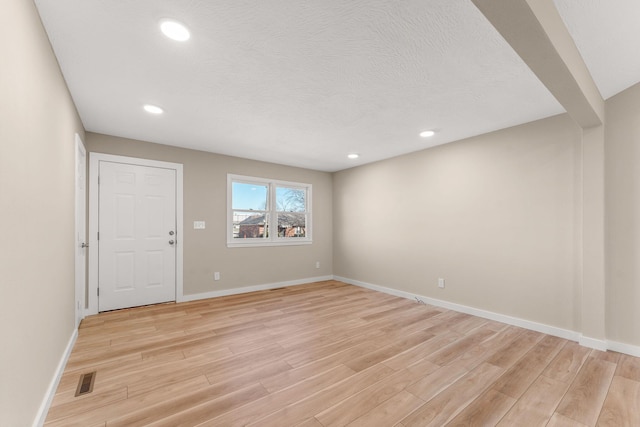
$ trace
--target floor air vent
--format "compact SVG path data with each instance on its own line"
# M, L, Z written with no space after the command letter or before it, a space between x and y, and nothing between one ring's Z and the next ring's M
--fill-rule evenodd
M90 393L93 391L94 382L96 374L96 371L95 371L81 375L75 395L76 397Z

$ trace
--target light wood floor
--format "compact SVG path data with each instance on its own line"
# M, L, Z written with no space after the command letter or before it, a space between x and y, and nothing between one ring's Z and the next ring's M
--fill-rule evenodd
M45 426L245 426L464 426L640 426L640 359L616 353L593 351L566 340L333 281L187 303L161 305L105 313L85 319L51 407ZM97 371L93 393L73 397L81 374Z

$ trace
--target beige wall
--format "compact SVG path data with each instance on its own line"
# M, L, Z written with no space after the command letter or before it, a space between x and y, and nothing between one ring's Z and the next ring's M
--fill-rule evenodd
M5 0L0 15L0 127L0 214L3 230L0 246L0 336L3 340L0 355L0 426L27 426L32 423L73 332L74 320L74 132L84 132L33 2L22 0Z
M605 156L606 184L606 238L607 328L608 339L640 347L640 83L609 99L606 104Z
M499 313L570 330L579 330L579 284L576 279L580 256L579 251L580 181L581 131L567 115L562 115L337 173L334 177L334 275ZM446 279L446 289L437 288L438 276Z
M332 174L296 168L150 143L91 133L87 133L87 149L91 152L113 154L179 163L184 164L184 295L198 294L229 289L331 275L332 271ZM228 173L313 184L313 245L247 248L226 248L226 189ZM204 220L207 227L203 230L193 230L194 220ZM213 281L214 271L221 272L221 281ZM320 262L321 268L315 269L316 260Z

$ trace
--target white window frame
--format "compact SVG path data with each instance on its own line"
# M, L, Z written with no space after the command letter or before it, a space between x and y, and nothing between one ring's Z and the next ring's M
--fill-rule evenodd
M231 174L227 174L227 179L227 247L248 247L271 246L281 246L304 245L312 244L312 184L293 182L247 176ZM265 211L270 231L268 237L258 238L236 239L233 235L233 211L232 195L234 182L259 185L268 187L268 195L267 206ZM306 223L305 224L305 237L278 237L277 226L273 227L270 223L275 219L277 222L276 187L283 187L299 189L303 189L306 191L305 204Z

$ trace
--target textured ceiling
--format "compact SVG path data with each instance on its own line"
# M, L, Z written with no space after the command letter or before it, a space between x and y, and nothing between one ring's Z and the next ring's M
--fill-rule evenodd
M324 0L320 1L162 0L35 0L86 130L90 131L312 169L335 171L561 113L560 105L469 0ZM640 81L638 56L629 54L624 48L637 48L639 26L628 11L637 12L639 0L594 1L578 0L556 0L559 10L605 97ZM158 22L165 17L183 21L193 33L185 44L166 39L160 32ZM152 116L141 110L144 103L157 104L166 110L162 116ZM434 129L438 133L427 141L417 135L424 129ZM354 151L362 156L352 161L345 156ZM618 30L620 20L635 24ZM621 3L627 11L607 10ZM616 68L600 58L604 52Z

